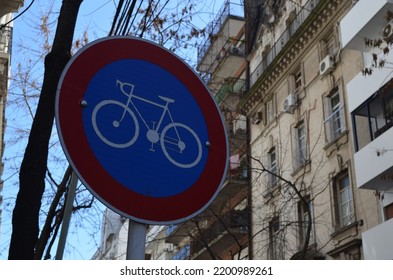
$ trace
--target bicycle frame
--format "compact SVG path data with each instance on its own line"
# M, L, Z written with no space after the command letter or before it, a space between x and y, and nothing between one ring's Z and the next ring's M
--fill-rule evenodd
M116 100L103 100L95 106L92 115L92 119L93 127L98 137L106 144L114 148L126 148L132 146L139 137L139 132L140 122L137 116L139 116L147 129L146 136L147 140L151 143L149 150L155 152L154 145L157 144L160 146L165 156L171 163L180 168L190 168L198 164L202 156L202 147L200 139L193 129L185 124L174 121L172 114L169 108L169 104L176 101L168 97L157 96L165 102L165 104L161 104L134 94L133 93L135 85L117 80L116 80L116 85L119 86L122 93L127 96L127 102L123 102ZM126 119L136 126L126 135L129 139L118 141L112 141L111 136L107 137L97 124L97 115L102 108L109 105L121 107L123 111L120 120L118 115L113 117L112 125L114 129L121 128L120 124L125 118L128 113L130 119ZM153 121L152 129L149 127L141 112L133 101L134 98L138 100L162 109L162 112L157 124ZM187 151L190 156L192 153L192 161L189 157L186 161L179 161L178 158L173 156L172 152L183 155L183 151ZM169 119L164 121L166 114L168 115ZM186 146L193 147L186 150Z
M171 123L174 123L174 121L171 113L169 109L169 103L172 103L166 97L162 98L160 95L159 97L165 101L167 101L165 105L157 103L142 97L133 94L133 91L135 86L134 85L130 83L122 82L120 80L116 80L116 85L119 86L122 93L128 97L127 104L126 102L126 106L127 108L131 104L137 114L141 119L148 130L152 129L153 130L157 132L160 128L164 118L167 113L171 121ZM163 111L159 120L156 128L152 127L151 129L136 106L132 101L133 98L137 99L144 102L155 106L163 109ZM124 86L129 86L132 90L128 93L125 91ZM126 113L126 110L124 110L123 114L119 122L121 122L124 117ZM178 139L180 141L180 137L178 133L177 129L175 129Z

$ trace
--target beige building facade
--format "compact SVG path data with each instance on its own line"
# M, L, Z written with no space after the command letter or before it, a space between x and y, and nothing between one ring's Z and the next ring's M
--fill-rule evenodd
M239 107L251 120L250 139L252 202L252 255L254 259L363 259L361 233L379 223L377 198L372 191L359 191L356 187L356 177L354 171L352 126L348 111L346 84L361 70L363 58L361 53L342 49L339 22L352 7L354 1L326 0L311 0L307 1L260 1L259 26L254 26L249 20L248 31L250 74L250 89Z

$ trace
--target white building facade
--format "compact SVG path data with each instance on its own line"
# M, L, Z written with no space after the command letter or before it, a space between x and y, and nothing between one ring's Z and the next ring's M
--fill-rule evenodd
M361 190L373 190L379 199L380 208L379 217L381 223L362 234L363 250L365 259L393 259L393 194L393 74L391 67L393 56L391 45L393 41L393 1L385 0L368 1L364 0L359 0L342 20L340 26L343 48L357 51L363 55L363 62L362 69L347 85L348 110L352 117L354 140L354 162L357 188Z

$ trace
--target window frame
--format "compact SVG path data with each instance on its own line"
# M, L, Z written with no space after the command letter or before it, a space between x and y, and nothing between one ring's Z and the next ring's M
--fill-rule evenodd
M281 236L280 217L276 216L270 220L269 225L269 242L270 254L270 258L274 260L277 260L282 258L282 243Z
M383 134L393 126L393 78L381 88L354 110L351 113L353 128L353 133L355 148L355 153L365 147L370 143Z
M288 88L289 92L288 94L295 93L293 94L299 95L302 91L303 90L305 85L304 76L303 66L301 63L296 69L295 67L295 71L293 71L291 75L289 75L287 80L288 84Z
M293 140L293 166L295 170L305 165L308 161L308 139L307 126L305 121L304 119L300 121L293 128L292 134Z
M352 224L355 220L355 216L354 201L353 192L352 188L351 181L348 171L347 170L337 175L334 179L334 201L336 216L336 227L340 229L344 228ZM343 211L344 207L348 208ZM346 181L345 185L342 184ZM346 197L346 199L342 199ZM350 210L348 213L348 209Z
M325 128L326 142L329 143L333 142L341 136L345 132L346 128L345 116L344 111L344 105L342 101L343 100L340 88L337 86L331 90L329 94L324 98L325 108L325 117L324 122ZM338 100L337 104L333 104L333 101L337 98Z
M391 203L383 207L385 221L386 221L393 218L393 203Z
M267 168L269 172L267 174L267 189L270 190L274 188L274 187L278 185L278 180L277 176L271 173L278 174L278 173L277 152L275 147L273 147L268 151L267 158Z
M266 122L264 123L268 124L272 122L274 120L276 112L275 107L274 96L273 96L268 100L266 101L265 106L265 118Z
M328 34L328 35L323 38L320 42L320 60L324 59L327 55L334 57L336 56L339 49L339 45L338 36L336 32L332 29Z

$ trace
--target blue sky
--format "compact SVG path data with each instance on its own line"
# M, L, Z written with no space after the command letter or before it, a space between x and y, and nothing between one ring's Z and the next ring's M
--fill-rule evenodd
M18 190L17 186L18 176L17 171L13 170L13 165L18 165L17 160L13 156L23 154L26 142L22 141L15 143L6 140L13 139L12 133L14 133L17 126L29 128L31 119L25 111L16 109L9 106L6 110L6 116L9 127L5 133L6 145L5 154L3 160L5 164L4 173L2 179L4 180L3 197L4 195L0 244L0 259L7 259L9 242L11 231L11 212L16 195ZM35 33L33 26L37 23L37 18L48 11L52 11L57 14L62 1L35 0L29 9L25 12L13 22L13 48L11 64L12 74L17 67L17 63L26 63L26 56L28 59L28 52L19 51L21 45L25 45L30 46L32 55L35 52L34 49L39 47L34 37ZM94 0L96 1L85 0L82 4L78 16L77 25L74 38L81 37L87 29L90 41L105 36L110 28L117 1L109 0ZM92 243L90 238L81 230L76 234L70 235L69 248L66 247L64 258L75 259L89 259L94 253L96 244ZM32 0L26 0L24 5L14 17L21 13L31 4ZM42 71L42 65L36 65L35 73ZM99 242L99 235L95 240ZM55 20L52 26L56 26ZM55 14L54 19L58 18ZM83 227L89 227L87 224ZM53 8L50 7L52 3Z
M9 127L6 131L6 146L4 160L5 165L3 178L4 182L3 197L4 195L0 244L0 259L7 259L9 242L11 231L11 217L13 206L18 189L18 171L12 167L20 165L15 155L23 155L26 143L26 141L15 141L14 133L18 126L22 127L22 133L27 134L30 127L31 118L28 113L27 109L22 110L8 106L6 112ZM40 15L51 9L55 15L51 26L55 27L57 15L62 1L58 0L35 0L29 9L13 22L14 27L13 40L13 49L11 69L13 73L18 66L18 63L25 64L32 63L29 60L29 54L34 54L37 47L39 49L37 37L33 27ZM118 0L83 0L79 13L74 38L80 38L86 30L90 41L106 36L110 28L115 10ZM89 228L91 223L87 222L86 223L75 226L73 232L70 236L65 251L64 259L90 259L96 250L97 244L100 240L99 231ZM213 1L206 1L200 9L204 11L198 14L196 21L199 27L204 27L214 16L214 15L221 7L223 0L217 0ZM40 77L43 70L42 64L38 64L34 69L36 75ZM22 12L31 4L32 0L25 0L25 4L15 16ZM60 146L52 151L52 155L57 153L62 157L62 152ZM53 170L63 171L65 164L57 164L60 166L54 166ZM30 49L19 50L21 45L29 46ZM95 237L93 242L91 236L93 233ZM78 230L78 228L84 228L84 230ZM53 4L53 8L49 7ZM49 43L53 42L49 39Z

